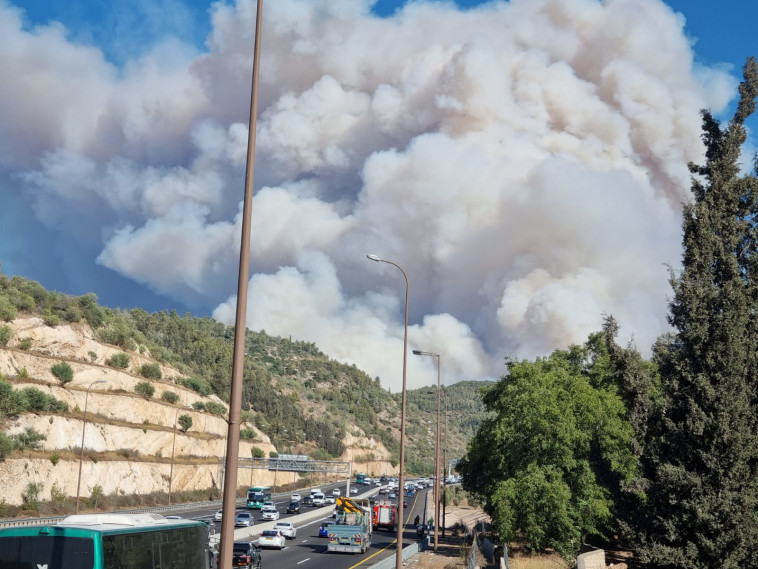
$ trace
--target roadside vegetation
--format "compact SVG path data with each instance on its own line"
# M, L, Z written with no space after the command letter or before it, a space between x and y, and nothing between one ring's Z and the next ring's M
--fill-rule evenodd
M758 67L753 57L746 64L736 113L724 128L707 110L702 112L705 163L688 165L692 176L692 200L683 207L683 269L670 275L673 294L669 304L669 321L674 330L656 340L650 361L643 360L635 346L620 347L614 342L619 324L609 316L602 331L592 335L583 346L573 346L534 361L508 361L508 374L484 393L485 406L494 415L483 422L460 466L466 489L481 496L502 539L524 543L531 552L558 551L570 559L585 545L624 544L635 552L635 561L649 568L730 569L758 566L758 328L758 171L741 172L741 149L746 140L745 122L754 111L758 89Z

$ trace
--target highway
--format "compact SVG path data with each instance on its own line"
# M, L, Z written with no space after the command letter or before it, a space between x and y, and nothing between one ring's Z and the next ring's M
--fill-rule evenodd
M280 521L295 517L294 525L297 529L297 539L287 541L286 547L282 550L262 550L262 569L270 567L289 567L301 569L350 569L371 566L383 558L395 554L396 532L375 531L372 536L372 544L370 550L364 555L337 553L327 553L326 538L318 537L318 530L322 521L332 520L332 512L335 507L331 504L322 508L303 507L300 516L288 515L284 513L289 502L291 493L275 495L272 499L280 513ZM418 538L412 522L417 514L423 520L425 516L424 508L428 490L422 490L407 500L407 507L404 512L407 521L404 536L405 546ZM219 507L215 501L211 507L180 511L182 517L196 519L211 519ZM238 506L236 511L252 511L256 524L248 530L254 535L276 522L262 522L259 510L249 510L244 506ZM378 493L379 487L358 486L359 495L354 497L367 497ZM343 496L346 491L345 483L319 486L329 498L334 488L339 488ZM301 521L304 513L323 514L305 521ZM296 491L302 495L309 495L310 487ZM235 534L246 533L248 528L236 529ZM215 522L216 531L220 532L220 522ZM221 534L217 533L215 539L219 539ZM254 536L247 539L255 541Z

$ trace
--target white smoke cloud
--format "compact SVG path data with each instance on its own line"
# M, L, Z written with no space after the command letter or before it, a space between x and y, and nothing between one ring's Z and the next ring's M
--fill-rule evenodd
M450 3L413 2L386 20L371 15L370 0L277 0L264 11L248 327L313 342L333 358L355 364L397 392L401 384L405 281L397 268L365 259L370 252L402 265L409 277L410 348L440 353L443 382L501 375L504 356L534 357L585 339L611 313L644 352L666 327L667 265L680 263L680 205L688 196L687 161L701 159L699 108L722 109L733 92L734 78L719 69L695 68L681 18L659 0L497 0L463 12ZM24 30L19 10L0 3L0 47L4 55L0 94L0 168L20 183L17 190L33 201L40 220L66 238L102 243L96 262L161 293L205 311L230 324L234 318L255 9L253 0L240 0L234 5L214 4L208 52L201 55L170 41L117 70L94 48L72 44L60 26ZM409 387L436 382L433 360L408 356Z

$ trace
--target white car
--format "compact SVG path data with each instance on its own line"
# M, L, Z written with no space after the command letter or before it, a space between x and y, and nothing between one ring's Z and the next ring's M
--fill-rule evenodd
M289 499L293 502L297 502L301 501L302 498L300 494L298 493L296 493L291 495L291 499Z
M351 487L350 492L351 495L357 495L358 493L358 489L355 487Z
M295 539L297 534L297 530L291 522L285 521L280 521L275 524L273 529L278 531L287 539Z
M282 549L285 547L285 538L280 531L271 529L273 530L264 530L258 538L258 543L259 547L268 547Z
M262 507L261 512L263 520L279 520L280 514L275 507Z
M221 509L219 509L214 515L214 521L222 521L223 510Z
M265 503L264 501L261 507L262 508L276 508L276 507L273 501L266 501Z
M339 488L334 488L332 492L332 496L337 497L341 496L341 492L340 492Z

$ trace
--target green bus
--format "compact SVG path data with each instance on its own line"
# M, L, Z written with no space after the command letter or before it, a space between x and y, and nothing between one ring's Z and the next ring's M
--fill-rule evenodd
M356 476L356 484L365 484L365 482L367 475L362 473L358 473Z
M157 514L82 514L69 516L53 525L24 526L0 530L0 568L63 569L150 569L180 567L184 569L208 569L210 561L208 526L204 522L180 519L169 519Z
M249 487L247 494L247 509L261 509L263 503L271 500L272 492L270 487Z

